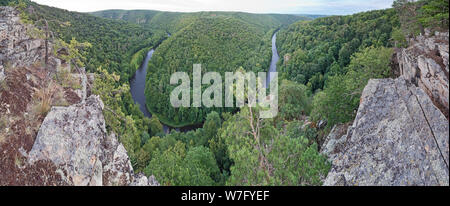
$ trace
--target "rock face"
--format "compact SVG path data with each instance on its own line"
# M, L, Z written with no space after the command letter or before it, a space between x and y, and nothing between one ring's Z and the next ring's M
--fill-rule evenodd
M333 166L323 185L449 185L449 125L448 121L439 109L435 107L426 93L421 89L409 83L403 78L395 79L370 80L362 95L361 102L355 121L345 135L340 135L342 128L335 128L328 138L324 146L324 153L328 154Z
M405 49L399 50L396 55L399 66L399 73L406 80L421 88L432 100L435 105L441 110L448 119L449 115L449 60L449 33L447 32L443 33L437 32L432 36L428 30L425 35L416 37L412 42L411 46Z
M59 172L67 184L79 186L99 186L103 185L114 186L137 185L158 185L157 181L149 181L141 175L135 175L126 151L122 144L120 144L114 134L108 135L105 128L105 122L102 111L104 106L102 100L97 96L90 96L85 102L67 107L53 107L42 124L33 147L28 156L28 160L30 164L42 160L50 160L59 168Z
M12 67L20 66L29 65L45 57L45 48L44 46L45 42L41 39L34 39L30 37L27 27L21 23L18 11L13 9L12 7L0 7L0 65L8 64Z

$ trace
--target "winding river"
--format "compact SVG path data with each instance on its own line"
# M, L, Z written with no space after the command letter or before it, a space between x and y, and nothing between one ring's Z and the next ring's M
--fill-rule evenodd
M275 75L274 72L277 72L277 64L279 60L279 55L277 49L276 43L277 37L277 32L273 35L272 40L272 57L270 66L269 71L269 75L267 76L267 80L265 85L270 85L270 83L273 79ZM267 89L267 86L266 87Z
M153 49L148 52L146 57L140 68L136 72L130 83L131 92L134 102L139 105L140 109L146 117L151 118L152 114L148 110L146 106L145 88L146 84L146 78L148 66L149 61L150 61L155 50ZM277 70L277 64L279 57L276 45L276 41L277 33L275 33L272 38L272 57L270 66L269 71L269 75L267 76L266 85L270 85L271 80L274 78L274 74ZM192 126L180 128L171 128L167 125L163 125L165 133L169 133L172 129L173 130L184 132L191 131L201 127L198 126ZM168 36L170 37L170 33Z
M146 117L152 118L152 114L150 113L145 105L146 105L145 88L146 76L147 72L148 64L155 50L153 49L148 52L146 57L144 61L141 66L136 72L130 83L131 93L135 103L139 104L140 109Z

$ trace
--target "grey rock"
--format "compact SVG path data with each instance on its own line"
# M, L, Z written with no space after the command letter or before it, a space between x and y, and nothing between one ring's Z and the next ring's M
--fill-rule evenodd
M336 157L343 149L347 140L347 135L346 135L349 125L350 124L343 124L339 125L335 125L330 133L325 140L322 147L320 152L325 155L329 157L330 160L332 160L336 158Z
M30 25L25 25L21 23L18 11L11 7L0 7L0 63L3 64L7 62L13 67L30 65L39 60L42 60L45 56L44 40L40 39L36 39L29 36L29 31L33 27Z
M448 165L449 151L449 124L447 119L433 104L429 97L422 89L410 84L402 77L397 79L370 80L361 97L361 103L354 123L342 137L332 137L338 143L334 145L330 139L325 150L330 156L332 163L332 168L323 185L449 185L449 169ZM338 146L342 148L335 153L329 152Z
M50 160L57 165L61 166L67 173L68 179L71 179L73 185L81 186L84 185L93 185L97 186L102 185L102 164L100 159L102 156L102 143L106 135L105 123L102 111L103 107L103 103L98 96L91 96L85 104L80 104L67 107L53 107L43 122L36 138L35 144L29 154L29 163L31 164L39 160Z
M103 168L103 177L104 185L109 186L124 186L128 185L132 182L133 178L133 169L129 158L127 152L122 144L119 143L115 135L116 134L110 134L107 138L104 144L105 146L104 150L103 162L105 162Z
M318 125L318 129L322 129L326 127L327 123L327 121L325 120L321 120L319 121L317 127Z
M126 150L122 144L118 142L117 137L113 134L107 135L103 113L104 104L98 96L90 96L85 102L67 107L53 107L43 122L39 131L32 149L28 155L28 162L32 164L40 160L51 160L58 168L58 170L67 184L79 186L125 186L144 182L143 185L158 185L154 179L144 181L143 177L140 176L136 177L143 180L136 180L132 166Z
M140 174L135 175L134 180L130 185L131 186L160 186L160 185L156 180L154 176L151 176L147 178L146 176L140 173Z
M411 46L407 48L399 50L396 55L399 66L400 74L409 82L413 83L421 88L431 98L433 102L448 118L449 102L449 60L448 32L436 32L435 35L431 36L431 32L427 31L425 36L419 36L412 40Z

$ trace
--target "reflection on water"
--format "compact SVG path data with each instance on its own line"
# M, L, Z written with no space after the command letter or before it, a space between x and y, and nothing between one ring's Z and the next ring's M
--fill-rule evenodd
M266 84L264 85L270 85L270 83L273 79L275 75L273 72L277 72L277 63L279 60L279 55L277 50L276 43L277 33L275 33L272 38L272 57L270 66L269 70L269 74L267 77ZM267 86L266 87L267 89Z

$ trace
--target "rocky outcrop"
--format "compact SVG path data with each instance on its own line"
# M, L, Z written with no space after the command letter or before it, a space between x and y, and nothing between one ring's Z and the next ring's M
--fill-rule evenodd
M102 113L104 105L99 96L90 96L86 101L79 104L68 107L53 107L43 122L39 131L34 145L28 156L29 163L32 164L37 161L45 160L49 160L57 166L62 178L68 185L85 186L98 186L103 185L114 186L137 185L158 185L156 181L151 181L144 179L142 175L135 175L126 151L123 145L119 143L114 134L107 135L104 118Z
M29 35L28 28L32 27L22 24L19 16L19 12L11 7L0 7L0 65L4 65L8 64L8 66L13 67L30 65L39 60L41 60L45 57L45 53L44 40L31 38Z
M339 135L339 128L330 134L324 146L324 153L328 154L333 166L323 185L449 185L449 123L440 110L435 107L426 93L420 88L410 83L402 77L395 79L370 80L361 97L361 103L355 121L345 135Z
M432 36L428 30L425 35L416 37L412 41L411 46L405 49L401 49L396 52L396 55L399 67L399 72L407 81L412 83L419 87L431 98L433 102L444 114L448 120L449 114L449 45L448 47L449 35L448 31L444 33L436 32Z
M346 141L346 136L345 136L350 125L348 124L341 124L343 125L338 125L334 126L330 133L327 137L322 147L320 152L325 155L329 157L329 159L336 159L338 154L342 151L345 145Z

